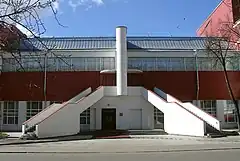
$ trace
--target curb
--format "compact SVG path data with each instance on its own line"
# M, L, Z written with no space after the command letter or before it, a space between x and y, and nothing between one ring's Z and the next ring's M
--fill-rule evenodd
M63 139L43 140L33 140L25 141L0 143L0 146L9 145L14 145L31 144L44 143L59 142L70 141L87 140L94 140L107 139L111 140L118 139L151 139L172 140L180 140L184 141L185 140L200 141L217 142L234 143L239 143L240 141L240 137L239 140L217 140L214 138L209 138L205 137L201 138L187 138L169 137L151 136L137 136L131 135L127 137L126 136L122 137L97 137L91 136L84 138L69 138Z
M155 139L170 140L183 140L181 141L185 140L198 141L203 141L214 142L218 142L233 143L238 143L240 142L240 138L239 136L239 140L230 140L226 139L220 140L221 139L217 140L217 138L210 138L206 137L200 138L182 138L166 137L159 137L155 136L151 137L131 136L132 139Z
M147 150L129 151L108 151L110 152L104 151L10 151L2 152L1 150L0 154L14 154L12 153L19 154L56 154L123 154L140 153L165 153L182 152L193 152L218 151L225 151L236 150L240 150L240 148L238 147L230 147L224 148L224 147L222 148L208 148L190 149L173 149L155 150Z
M90 140L94 139L92 136L88 138L74 139L70 139L56 140L58 139L54 140L37 140L33 141L35 140L24 141L16 142L0 143L0 146L9 145L16 145L31 144L45 143L58 142L70 141L85 140Z

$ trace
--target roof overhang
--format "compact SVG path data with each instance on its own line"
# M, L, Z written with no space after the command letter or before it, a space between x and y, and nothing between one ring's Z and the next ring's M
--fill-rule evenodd
M143 73L143 71L142 70L134 69L128 69L128 71L126 72L131 73ZM103 70L99 72L103 74L106 73L116 73L116 69L112 69L114 70Z

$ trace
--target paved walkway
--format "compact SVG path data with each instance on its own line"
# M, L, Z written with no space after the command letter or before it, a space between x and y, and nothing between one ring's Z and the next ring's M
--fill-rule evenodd
M196 137L184 136L168 135L132 135L128 136L131 137L128 139L141 140L160 140L179 141L185 141L202 142L206 142L227 143L240 143L240 136L232 136L220 138L216 138ZM91 140L100 140L98 139L93 139L95 138L91 135L76 135L74 136L64 137L48 139L32 140L21 140L17 138L9 138L0 140L0 146L7 145L27 144L43 143L54 142L72 141ZM113 138L116 139L121 139L121 137L116 137L118 138ZM126 139L125 135L122 139ZM111 137L108 139L112 139Z
M116 139L112 140L102 139L98 139L96 140L86 140L78 141L58 142L46 143L32 144L12 145L4 146L0 146L0 153L130 153L153 152L170 152L193 151L199 151L220 150L240 150L240 143L238 142L233 143L221 142L198 141L194 140L171 140L149 139Z

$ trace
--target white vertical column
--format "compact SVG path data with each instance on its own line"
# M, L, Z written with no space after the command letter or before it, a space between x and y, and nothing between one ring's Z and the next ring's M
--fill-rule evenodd
M116 28L116 65L117 89L117 95L127 95L127 70L128 66L127 49L127 37L126 39L127 32L127 28L123 26L120 26Z
M18 112L18 128L21 129L22 128L22 124L25 120L26 122L26 113L27 109L26 105L27 107L27 102L25 101L19 101Z
M216 106L217 110L217 118L221 123L223 126L225 124L224 111L224 107L226 107L227 106L226 101L227 100L216 100L217 103L216 104L217 108Z

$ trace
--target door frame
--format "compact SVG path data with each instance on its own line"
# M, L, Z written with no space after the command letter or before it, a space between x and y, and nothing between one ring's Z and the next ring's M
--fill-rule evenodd
M106 110L114 110L115 112L115 129L112 130L116 130L117 128L117 112L116 108L112 107L109 108L102 108L101 111L101 130L105 130L107 129L103 129L103 111Z
M139 111L140 113L140 120L141 118L140 125L140 129L131 129L130 125L131 127L131 122L129 125L129 129L134 130L142 130L143 128L143 109L129 109L130 115L132 111ZM131 119L131 121L132 121L132 120Z

